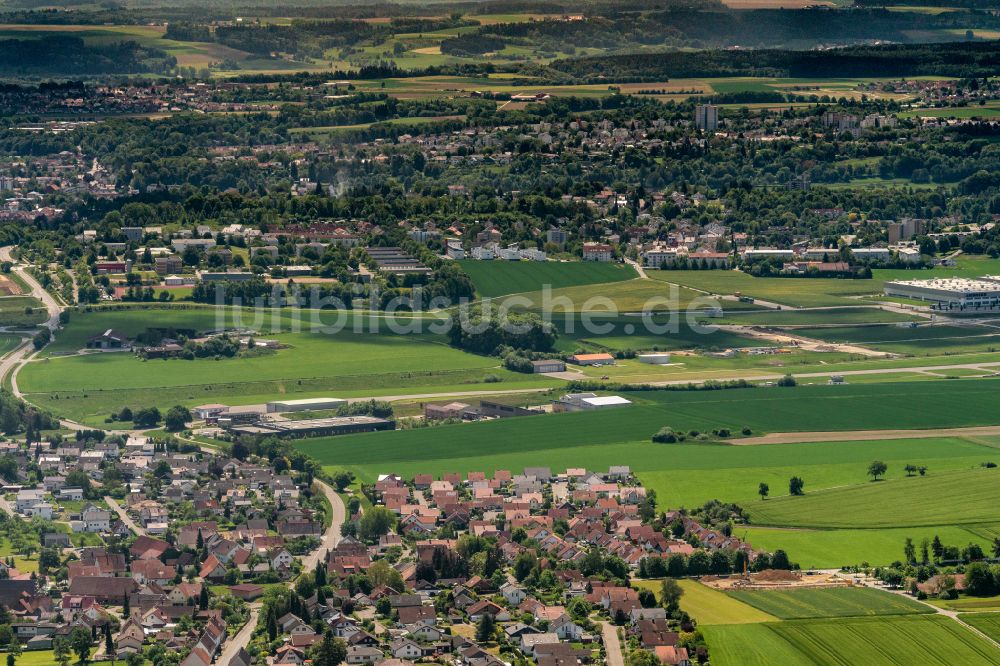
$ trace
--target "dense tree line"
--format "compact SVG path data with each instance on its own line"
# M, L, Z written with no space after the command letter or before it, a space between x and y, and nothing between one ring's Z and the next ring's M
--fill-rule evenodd
M995 46L991 43L946 43L942 44L858 46L843 49L796 51L772 49L750 50L709 50L684 52L644 53L555 60L549 67L576 80L594 82L611 81L662 81L668 77L685 78L739 76L819 77L894 77L922 75L980 77L996 75Z
M34 39L12 39L0 40L0 74L9 75L67 75L130 74L152 72L167 74L175 67L176 59L157 49L142 46L132 40L99 45L88 45L79 37L63 35L53 35Z

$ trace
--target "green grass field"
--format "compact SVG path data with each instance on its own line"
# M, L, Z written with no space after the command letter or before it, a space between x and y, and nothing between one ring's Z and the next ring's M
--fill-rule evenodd
M482 297L497 297L515 293L539 291L547 284L552 290L583 285L593 285L631 280L637 277L635 270L626 265L594 262L537 262L521 261L517 262L496 260L490 261L464 260L459 263L473 280L477 291Z
M53 650L38 650L36 651L26 651L16 658L16 664L19 666L50 666L58 663L55 658ZM7 652L0 652L0 658L6 664Z
M730 597L782 620L799 619L868 616L923 614L935 612L926 605L892 593L871 588L844 587L838 588L799 589L756 591L733 591L727 593Z
M835 568L868 562L873 565L886 564L903 559L905 539L910 538L917 545L925 538L931 541L937 535L944 543L963 546L975 542L987 551L993 540L979 533L983 526L978 525L966 526L904 527L872 529L831 529L813 530L798 528L775 528L739 525L734 531L737 536L748 541L758 548L771 552L779 548L786 550L794 561L804 568Z
M723 625L768 622L776 620L776 617L694 580L678 580L683 592L680 604L682 609L697 621L699 626L710 625ZM635 579L632 586L638 589L649 589L659 597L662 580L649 580Z
M942 616L891 616L887 617L826 620L802 620L757 624L706 626L702 631L708 640L713 666L795 666L808 664L818 666L856 664L879 666L907 666L913 664L953 665L957 664L1000 665L1000 652L957 622Z
M961 620L981 631L995 640L1000 641L1000 613L964 613L959 616Z
M16 336L4 335L0 335L0 356L6 355L6 354L14 349L19 345L21 338Z
M796 307L814 307L856 305L856 300L849 298L881 292L881 283L873 280L847 280L820 278L755 278L739 271L725 270L700 271L668 270L648 271L649 277L658 281L676 284L718 295L729 295L737 293L759 299Z
M0 298L0 326L27 327L34 326L42 323L48 319L48 313L40 300L30 296L7 296Z
M963 257L956 267L941 267L930 270L880 269L873 270L873 280L850 280L823 278L755 278L739 271L727 270L701 271L653 270L648 272L649 277L656 280L672 283L720 295L729 295L737 292L756 298L796 307L813 307L858 305L857 297L872 294L881 294L885 280L900 279L924 279L934 277L975 277L1000 271L1000 260L979 257L967 258Z
M271 353L247 358L144 361L127 352L53 357L52 352L77 350L94 334L113 327L133 336L152 325L208 330L233 321L216 322L213 311L200 309L138 310L72 314L70 324L49 350L50 355L25 367L18 376L19 388L35 403L60 415L99 425L107 415L125 405L166 407L224 401L228 404L255 404L284 396L309 397L328 395L347 397L493 389L504 390L558 385L558 380L506 371L496 358L474 355L449 347L440 336L428 334L400 335L343 331L335 334L309 333L284 333L273 336L289 346ZM292 321L281 321L286 330ZM266 333L267 327L255 326Z
M807 493L800 497L785 496L753 504L750 508L754 524L822 528L869 528L908 526L936 526L989 523L997 519L996 508L1000 502L1000 476L987 468L934 472L925 477L899 478Z
M795 333L808 337L831 342L857 344L882 351L919 356L974 352L993 352L1000 349L1000 330L991 327L967 325L941 325L935 324L908 328L891 325L881 326L831 327L823 328L797 328Z
M694 429L706 431L725 426L737 432L745 425L757 432L874 429L883 427L928 428L994 424L991 408L1000 392L1000 380L956 380L945 393L936 382L912 382L838 386L801 386L793 389L765 388L712 391L655 391L626 394L636 403L627 407L597 412L560 414L439 427L429 430L404 431L342 437L320 444L315 441L301 445L328 465L336 459L346 464L383 466L432 460L450 460L467 455L476 457L502 450L507 454L538 451L538 442L545 442L548 449L618 444L641 446L663 425L682 431ZM726 453L738 456L759 456L762 447L739 448L746 453ZM859 468L855 482L864 481L864 468ZM676 448L656 449L662 455Z
M1000 611L1000 595L989 596L985 597L975 597L966 595L955 599L941 599L929 597L926 601L932 605L945 609L965 613L994 612Z
M716 323L735 324L748 324L774 326L819 326L882 323L891 323L922 320L915 316L868 306L870 307L843 307L830 309L772 310L753 312L726 312L723 318L712 320Z
M726 305L715 299L686 288L667 284L654 280L638 278L601 285L600 290L591 285L581 285L553 289L547 294L540 290L516 295L523 301L511 303L512 309L542 312L587 312L595 316L636 312L692 312Z
M693 316L689 318L682 314L672 315L674 319L657 316L649 318L649 328L642 318L626 316L611 318L592 317L587 323L577 315L565 316L557 312L550 318L560 331L557 348L570 354L579 348L602 350L667 350L696 348L713 349L753 346L760 343L750 338L717 329L705 330L700 327L696 328L698 317ZM669 327L672 322L677 326Z

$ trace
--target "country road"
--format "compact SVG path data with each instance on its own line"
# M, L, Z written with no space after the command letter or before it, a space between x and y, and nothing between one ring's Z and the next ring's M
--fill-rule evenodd
M248 645L258 621L259 615L262 605L260 602L254 602L250 604L250 617L247 622L236 635L230 637L224 644L216 663L222 666L229 666L234 658L238 655L239 651Z
M116 513L122 521L132 532L138 536L144 536L147 534L146 530L135 523L125 510L115 499L110 496L105 496L103 499L110 509Z
M995 648L1000 649L1000 643L988 634L962 620L959 612L934 605L926 602L911 595L902 589L896 588L889 588L879 583L873 578L867 577L862 580L863 586L884 591L904 597L911 601L921 604L931 609L937 614L945 616L958 623L985 641L993 645Z
M744 446L775 444L881 440L906 439L916 439L934 437L968 437L1000 435L1000 426L966 427L934 429L919 429L909 430L903 429L883 430L837 431L807 432L775 432L755 437L737 438L726 440L729 445Z
M316 478L314 482L328 499L332 509L331 523L321 537L321 545L310 554L302 558L303 570L308 571L314 569L319 561L325 557L327 551L336 547L340 540L341 536L340 530L342 525L346 520L346 507L340 497L329 484Z
M50 318L43 324L53 331L57 330L59 326L59 317L62 307L49 292L44 289L41 285L24 267L15 263L13 269L18 275L31 289L31 295L39 299L46 308ZM12 255L13 246L0 247L0 261L8 261L13 263L15 261Z
M304 573L313 570L320 561L326 556L327 550L335 547L340 539L340 532L341 526L346 519L346 508L340 497L331 486L317 478L314 482L329 500L332 508L332 514L331 523L322 536L320 546L311 553L301 559ZM250 605L251 613L250 619L242 629L226 641L216 663L224 666L228 666L241 649L248 645L257 624L261 605L258 601ZM292 586L294 582L290 581L287 585Z
M885 374L932 372L956 369L967 369L980 370L985 374L1000 371L1000 362L982 362L976 363L929 365L875 368L862 370L837 370L833 365L829 370L821 372L790 372L796 379L827 378L834 375L846 377ZM780 379L785 373L774 373L749 376L745 374L720 375L705 379L683 379L664 381L645 382L652 386L659 386L692 384L699 384L705 381L725 381L743 379L749 381L766 381Z

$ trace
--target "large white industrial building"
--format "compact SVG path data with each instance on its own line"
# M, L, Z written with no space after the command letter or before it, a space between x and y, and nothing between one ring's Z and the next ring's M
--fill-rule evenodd
M266 405L266 412L271 413L329 410L336 409L348 402L343 399L325 397L321 398L295 399L268 402Z
M941 278L922 280L902 280L886 282L884 290L887 295L927 301L943 307L966 309L1000 308L1000 276L986 276L978 279L954 278Z

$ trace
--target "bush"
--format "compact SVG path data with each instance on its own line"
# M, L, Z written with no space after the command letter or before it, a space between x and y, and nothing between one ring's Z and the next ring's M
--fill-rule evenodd
M777 381L777 386L786 387L793 387L797 385L796 379L790 374L787 374Z
M651 438L654 443L676 443L682 441L686 437L682 434L675 433L671 427L663 427L656 433Z
M33 336L32 343L35 350L40 350L51 341L51 332L46 326Z

